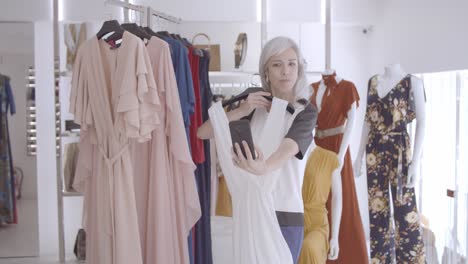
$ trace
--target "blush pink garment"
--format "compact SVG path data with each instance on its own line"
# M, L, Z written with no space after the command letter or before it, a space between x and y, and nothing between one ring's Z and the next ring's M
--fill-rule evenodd
M194 174L195 167L190 154L182 114L178 91L170 51L169 44L153 36L147 45L160 100L161 110L158 114L161 122L153 132L151 141L142 143L132 142L130 150L134 167L134 180L143 257L145 264L164 263L185 264L189 263L187 238L190 230L201 216L201 211Z
M134 182L134 174L128 147L129 138L133 138L139 141L148 141L151 137L151 133L160 122L158 116L160 105L148 54L141 40L124 31L121 47L112 50L107 43L94 37L84 43L78 52L74 68L70 101L70 112L74 114L74 121L81 126L80 153L73 187L84 194L83 225L87 233L86 256L88 264L143 264L137 218Z

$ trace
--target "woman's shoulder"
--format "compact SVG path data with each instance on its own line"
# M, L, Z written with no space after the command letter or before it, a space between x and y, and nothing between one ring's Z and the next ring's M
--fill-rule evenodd
M303 98L296 100L295 106L296 110L302 111L301 112L297 114L296 119L299 120L311 120L315 119L318 113L318 111L316 107L308 100L304 98Z

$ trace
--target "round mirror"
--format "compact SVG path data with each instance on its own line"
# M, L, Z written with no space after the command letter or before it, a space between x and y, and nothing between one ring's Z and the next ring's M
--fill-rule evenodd
M245 33L240 33L235 44L235 50L234 48L235 58L235 67L236 69L240 67L244 62L246 57L247 49L247 34Z

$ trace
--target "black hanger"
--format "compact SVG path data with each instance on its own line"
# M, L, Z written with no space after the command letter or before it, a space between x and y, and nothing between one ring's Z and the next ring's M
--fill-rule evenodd
M160 36L168 37L172 39L174 39L170 34L168 31L159 31L156 33L162 35Z
M112 49L120 47L121 43L116 43L117 40L122 39L124 31L125 31L121 26L117 20L110 20L104 22L101 28L96 35L98 39L102 39L105 35L111 32L114 32L104 40L110 44Z
M259 87L252 87L248 88L241 93L233 97L228 100L222 102L222 106L225 107L229 105L231 105L242 100L245 100L251 92L252 93L261 91L265 91L263 88ZM288 104L287 109L287 111L291 114L293 114L295 111L294 107L290 104ZM262 96L265 98L270 101L274 100L273 99L273 96Z
M179 41L183 42L183 41L179 35L175 34L170 34L171 37Z
M159 38L162 39L165 37L163 36L162 35L158 33L153 31L150 27L144 27L145 32L146 32L151 35Z
M182 38L183 41L189 45L192 45L192 43L188 40L186 38Z
M97 34L96 34L99 40L100 39L110 32L114 32L115 33L106 39L109 39L115 40L121 38L123 38L122 37L124 30L121 26L117 20L110 20L104 22L101 28Z
M123 29L135 35L143 40L145 39L149 40L151 37L151 35L144 31L135 23L125 23L121 25Z

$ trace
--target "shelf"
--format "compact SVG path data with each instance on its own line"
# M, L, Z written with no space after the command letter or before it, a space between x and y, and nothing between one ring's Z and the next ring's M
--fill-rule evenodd
M65 197L79 197L83 196L83 194L79 192L74 192L62 191L62 196Z

